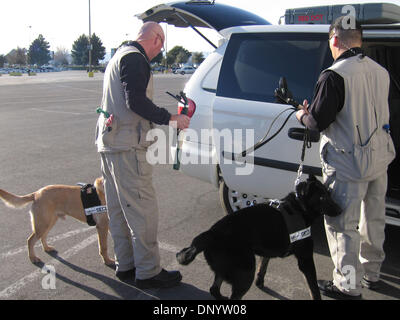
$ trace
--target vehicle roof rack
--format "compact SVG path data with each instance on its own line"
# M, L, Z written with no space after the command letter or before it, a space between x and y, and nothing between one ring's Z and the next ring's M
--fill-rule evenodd
M199 5L203 4L204 6L204 4L209 5L214 5L215 1L216 0L191 0L186 2L188 4L201 4Z
M355 15L357 21L363 25L374 24L392 24L400 22L400 6L392 3L368 3L364 4L333 5L325 6L320 6L286 9L285 14L285 24L330 24L338 17L346 15Z

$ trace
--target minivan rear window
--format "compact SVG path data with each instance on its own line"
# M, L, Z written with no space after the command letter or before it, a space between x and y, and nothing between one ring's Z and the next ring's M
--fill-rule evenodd
M295 99L301 103L305 99L311 101L316 82L321 71L330 66L333 62L329 47L327 34L291 33L245 33L232 35L231 39L225 53L218 84L217 91L217 96L266 102L275 102L274 92L278 85L280 77L285 77L289 88Z

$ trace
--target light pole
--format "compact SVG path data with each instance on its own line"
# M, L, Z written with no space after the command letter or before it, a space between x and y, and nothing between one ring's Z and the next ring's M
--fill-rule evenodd
M165 68L165 73L167 73L168 67L167 57L168 53L168 45L167 47L168 40L168 23L166 23L166 27L165 40L165 66L166 70Z
M29 55L29 50L32 43L31 37L32 39L32 26L30 25L28 26L29 30L29 43L27 49L27 51ZM30 62L29 56L28 54L27 60L27 63L29 66Z
M32 26L30 25L28 26L29 30L29 44L28 49L31 44L32 30Z
M89 77L93 77L92 68L92 52L91 35L91 5L90 0L88 0L89 2L89 74L88 72Z

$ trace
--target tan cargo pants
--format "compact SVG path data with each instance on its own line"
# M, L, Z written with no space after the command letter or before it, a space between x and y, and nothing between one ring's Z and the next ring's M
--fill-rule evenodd
M328 243L334 267L333 278L334 285L346 294L357 295L361 294L361 279L364 275L369 281L377 281L379 278L381 265L385 257L383 246L385 235L384 231L385 225L385 196L387 188L387 172L372 181L366 182L357 182L341 181L330 177L329 183L332 188L332 197L344 211L337 217L331 217L325 216L325 226ZM324 182L328 177L324 173Z
M113 240L117 271L126 271L136 266L136 279L147 279L156 275L161 271L159 249L157 237L158 227L158 206L152 182L153 167L146 160L146 151L132 149L132 151L113 153L101 153L101 162L106 196L107 208L110 221L110 230Z

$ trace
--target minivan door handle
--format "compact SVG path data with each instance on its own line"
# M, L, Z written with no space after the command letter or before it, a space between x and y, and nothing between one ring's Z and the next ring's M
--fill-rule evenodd
M292 139L302 141L304 140L304 136L305 128L304 128L292 127L294 128L289 128L288 132L288 136ZM319 142L320 138L320 134L318 131L314 130L309 130L309 137L311 142Z

